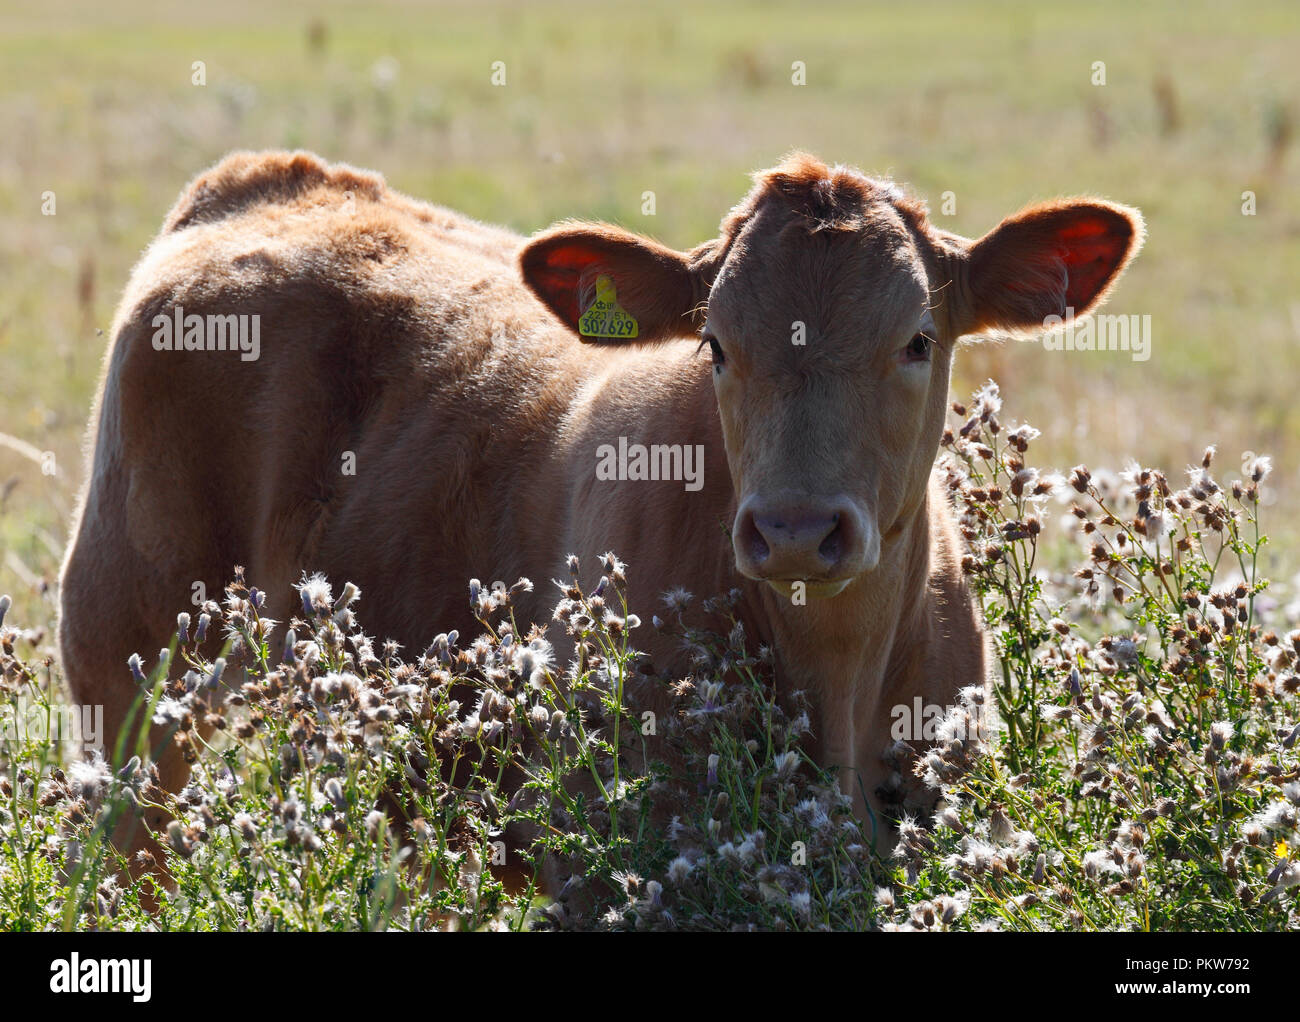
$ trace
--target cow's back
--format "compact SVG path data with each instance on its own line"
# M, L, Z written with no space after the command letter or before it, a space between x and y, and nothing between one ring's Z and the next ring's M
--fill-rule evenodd
M562 332L521 283L513 264L519 237L389 192L380 178L300 154L234 155L190 185L133 273L115 323L92 427L89 478L64 570L61 639L69 681L80 694L98 697L100 682L125 677L127 656L156 650L196 591L218 598L236 563L270 596L272 617L289 617L292 584L306 567L363 585L369 630L409 643L428 640L432 622L449 627L465 621L464 580L486 563L526 566L530 551L503 558L500 509L489 506L505 490L526 494L553 455L548 429L561 418L572 388ZM240 352L157 350L155 316L259 316L258 357L246 361ZM561 530L534 506L538 534L555 536Z

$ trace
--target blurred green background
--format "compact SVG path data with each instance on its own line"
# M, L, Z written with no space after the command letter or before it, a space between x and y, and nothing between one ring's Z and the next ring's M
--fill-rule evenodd
M1300 427L1294 353L1300 343L1300 161L1295 137L1300 108L1300 14L1294 0L1238 4L933 2L885 3L333 3L15 3L4 0L0 17L0 590L14 594L26 625L48 622L69 513L81 478L80 443L116 300L133 264L185 182L233 148L301 147L382 172L397 189L527 233L568 215L612 220L682 248L706 239L748 186L747 175L795 147L898 179L929 201L936 224L976 236L1027 202L1060 194L1095 193L1143 208L1150 238L1107 311L1152 315L1152 358L1137 363L1125 352L1047 352L1038 344L984 345L961 352L955 396L993 375L1002 384L1009 415L1040 427L1037 464L1121 467L1127 456L1180 473L1211 441L1220 444L1222 475L1231 477L1243 449L1272 453L1279 467L1265 525L1282 553L1277 568L1294 570L1298 528L1290 519L1300 480ZM642 215L642 192L656 192L656 215ZM1256 194L1257 215L1242 215L1244 191ZM57 215L42 215L43 193L55 192ZM506 85L492 85L493 62L505 62ZM805 63L806 85L792 85L793 62ZM192 84L194 61L204 61L206 85ZM942 193L955 193L955 213L941 214ZM1105 85L1094 85L1096 61L1105 62ZM192 422L198 458L204 423Z

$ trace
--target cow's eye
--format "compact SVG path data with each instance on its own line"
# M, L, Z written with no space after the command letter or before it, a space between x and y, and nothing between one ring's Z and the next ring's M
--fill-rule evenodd
M908 362L917 362L928 361L931 355L932 339L923 333L917 333L911 340L903 352L904 360Z
M710 349L715 370L721 367L725 362L725 356L716 338L711 335L706 335L704 340L708 345Z

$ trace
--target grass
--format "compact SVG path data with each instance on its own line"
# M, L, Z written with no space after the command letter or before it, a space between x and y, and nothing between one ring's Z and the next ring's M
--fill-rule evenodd
M1002 426L1000 393L988 384L946 432L944 461L968 550L962 566L980 598L1003 670L990 686L965 688L956 705L939 709L919 743L881 741L894 770L887 811L900 837L892 855L877 856L833 780L802 751L810 727L802 694L776 699L769 650L750 646L729 594L702 601L677 593L646 623L625 605L626 567L611 554L585 572L574 558L554 615L576 642L574 661L561 667L541 629L515 619L511 591L468 587L481 635L442 634L408 663L366 637L360 623L365 594L314 576L300 584L301 607L286 629L262 615L263 595L241 577L195 618L182 612L170 648L156 665L132 658L145 716L167 728L194 768L181 793L164 792L151 767L147 739L84 753L62 726L56 675L25 631L0 621L0 720L6 725L0 779L0 928L15 930L739 929L1280 930L1300 925L1300 594L1284 607L1260 572L1260 507L1271 465L1257 459L1243 478L1216 479L1211 453L1180 488L1160 471L1134 466L1122 478L1076 466L1068 480L1038 471L1026 456L1037 431ZM677 704L664 719L648 722L627 709L638 634L649 628L674 632L693 655L690 674L670 681ZM107 836L163 814L151 831L167 853L168 887L152 871L134 882ZM1049 544L1083 558L1074 572L1043 567ZM236 667L248 672L233 692L218 685Z

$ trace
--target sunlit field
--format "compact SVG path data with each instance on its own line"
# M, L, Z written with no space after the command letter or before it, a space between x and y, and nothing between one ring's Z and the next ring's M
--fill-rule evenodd
M481 806L450 815L441 790L404 789L425 828L405 860L374 808L396 784L390 763L365 765L349 751L336 775L279 758L295 741L282 692L271 693L262 739L230 717L231 745L194 751L212 770L177 815L175 891L118 889L103 838L111 795L164 802L145 776L91 777L36 740L8 748L3 810L39 845L63 849L39 865L12 845L0 855L0 926L7 928L478 928L725 928L1295 929L1297 762L1300 545L1300 411L1295 398L1300 330L1300 21L1290 0L1233 4L925 2L908 4L412 2L194 5L0 2L0 592L12 598L3 619L5 699L27 707L57 692L57 575L83 470L82 441L117 300L135 262L187 181L234 149L299 148L380 172L395 189L528 235L566 217L608 220L683 250L711 237L757 171L797 148L895 180L926 201L935 225L974 238L1032 200L1089 193L1142 209L1148 238L1104 311L1150 320L1149 351L1059 351L1032 340L970 343L956 357L954 429L979 410L1039 429L1029 461L1046 475L1086 464L1091 478L1037 504L1011 492L1005 432L947 443L981 597L1003 664L995 709L1009 729L929 763L927 784L962 806L933 837L906 822L897 857L879 862L837 828L848 813L799 744L800 728L765 701L761 656L672 620L708 655L697 684L682 694L681 738L691 764L732 763L706 801L689 804L687 782L638 780L596 806L562 806L569 822L536 848L525 879L498 884L482 866L503 821ZM413 710L391 664L359 663L326 635L296 678L343 731L365 724L312 679L351 673L397 708L372 750L477 756L485 785L515 752L476 732L440 733L456 715L429 662L411 668L435 694ZM575 769L607 778L621 751L600 737L546 723L575 711L557 686L533 705L551 755L513 821L539 821ZM566 908L539 895L544 863L564 854L587 879L584 897ZM1167 479L1165 494L1192 493L1167 533L1132 531L1134 509ZM716 720L699 716L706 683L735 670L751 682ZM262 639L244 588L220 603L254 650ZM822 857L814 874L789 874L789 843L815 831ZM582 639L617 666L627 650L596 624ZM663 812L684 817L680 835L637 840ZM593 716L610 723L626 711L618 696L590 696ZM222 803L218 767L238 777L245 804ZM335 586L298 638L322 628L346 579ZM1211 444L1214 490L1197 491L1197 473ZM193 420L196 458L213 439ZM623 607L648 623L663 607ZM290 801L329 819L291 817ZM57 767L73 781L39 781Z

